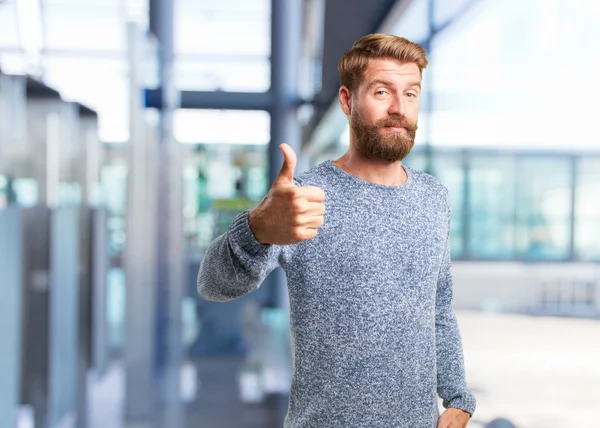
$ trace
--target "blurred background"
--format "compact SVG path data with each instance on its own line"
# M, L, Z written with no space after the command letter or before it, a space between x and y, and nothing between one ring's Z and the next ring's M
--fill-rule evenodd
M455 306L463 338L468 383L479 403L469 427L582 428L599 427L600 391L600 143L597 114L600 95L600 4L595 0L142 0L0 0L0 380L0 427L138 427L275 428L283 425L291 376L287 291L281 268L274 271L257 291L225 304L205 301L196 296L195 280L203 253L212 240L224 232L236 214L259 203L282 165L279 143L288 142L300 156L296 174L347 151L349 127L337 103L339 57L359 38L373 32L394 33L421 44L428 52L416 145L404 163L437 176L449 188L452 205L451 240Z

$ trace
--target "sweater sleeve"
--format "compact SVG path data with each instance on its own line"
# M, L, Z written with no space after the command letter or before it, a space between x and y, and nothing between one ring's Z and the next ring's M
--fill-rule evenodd
M263 244L257 241L248 224L249 209L236 216L226 232L215 239L206 250L201 262L197 280L197 289L199 296L207 300L225 302L235 299L259 288L262 283L269 273L279 266L279 257L282 247L277 245Z
M438 278L436 297L436 324L437 376L437 392L442 399L444 408L459 408L473 415L476 405L475 397L468 389L466 384L463 351L461 337L456 317L452 306L453 290L453 283L451 271L451 263L449 239L450 233L450 209L449 202L447 202L448 230L443 259Z

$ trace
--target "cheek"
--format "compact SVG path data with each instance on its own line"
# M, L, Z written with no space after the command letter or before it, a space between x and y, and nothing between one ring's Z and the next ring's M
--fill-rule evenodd
M406 116L411 120L416 122L418 117L419 108L418 101L413 103L409 107L406 112Z
M363 108L356 112L358 118L359 117L363 123L371 125L377 122L377 120L381 119L384 115L380 112L373 106L363 106Z
M376 123L377 121L387 119L389 116L387 108L384 108L380 106L374 106L365 114L368 119L370 123Z

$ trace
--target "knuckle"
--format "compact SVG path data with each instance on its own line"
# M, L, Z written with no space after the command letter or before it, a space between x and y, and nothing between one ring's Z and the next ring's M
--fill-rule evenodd
M292 203L293 208L296 213L302 213L306 212L306 205L303 201L299 199L295 199Z
M292 188L292 189L286 190L285 196L287 201L290 202L294 202L297 198L297 192L296 190Z
M304 237L301 230L302 229L296 228L292 230L292 238L298 241L301 241L305 238Z
M302 225L303 224L302 217L297 215L296 214L293 218L292 223L294 227L298 227Z

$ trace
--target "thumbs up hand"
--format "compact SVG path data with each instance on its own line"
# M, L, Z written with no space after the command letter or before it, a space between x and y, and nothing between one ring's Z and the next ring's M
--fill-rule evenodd
M312 239L318 234L317 229L323 225L325 209L323 202L325 198L325 192L317 186L295 186L293 176L297 161L297 156L291 147L286 144L280 144L284 159L280 172L269 191L258 206L249 212L249 225L257 241L263 244L288 245Z

